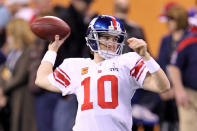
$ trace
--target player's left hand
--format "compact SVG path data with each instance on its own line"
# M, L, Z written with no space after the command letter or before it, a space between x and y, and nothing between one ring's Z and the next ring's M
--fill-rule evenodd
M132 49L142 57L143 59L148 60L150 59L150 56L148 52L147 51L147 45L145 41L141 39L133 38L131 38L127 40L128 43L130 48Z

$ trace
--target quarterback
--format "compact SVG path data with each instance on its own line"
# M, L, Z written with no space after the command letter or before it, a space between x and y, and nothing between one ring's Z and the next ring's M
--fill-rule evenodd
M74 131L131 131L132 129L131 99L134 94L136 89L142 88L160 93L164 92L170 88L169 82L164 72L147 51L147 46L146 42L140 39L130 38L127 41L129 45L135 52L125 53L127 54L121 54L126 36L126 32L121 22L115 17L107 15L100 15L92 20L89 25L86 39L87 43L94 55L94 59L86 58L69 58L64 60L62 64L53 71L53 66L56 59L56 53L63 42L66 38L60 40L58 35L55 36L55 41L51 44L49 44L48 49L38 69L35 83L40 87L47 90L55 92L60 92L64 95L73 94L77 95L78 105L78 110L75 125L73 128Z

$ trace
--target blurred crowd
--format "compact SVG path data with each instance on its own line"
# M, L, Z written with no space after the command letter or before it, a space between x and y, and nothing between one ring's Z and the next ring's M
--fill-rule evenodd
M86 45L85 37L87 27L91 19L97 16L97 12L93 11L90 7L94 0L70 0L70 4L66 7L60 5L52 6L51 0L5 0L4 2L0 0L0 91L0 131L72 131L72 126L74 125L77 108L77 101L75 95L70 95L63 97L59 94L49 92L37 87L34 83L37 69L43 56L47 49L49 41L42 40L34 35L30 28L30 24L37 18L43 16L56 16L62 19L68 23L71 29L71 33L69 38L65 42L58 51L54 69L61 64L65 58L76 57L93 57L89 49ZM137 91L131 103L133 106L132 115L133 113L133 125L132 130L135 131L143 129L145 131L195 131L197 128L197 80L197 13L197 5L195 5L188 10L178 3L170 2L165 4L162 11L158 19L161 22L165 22L168 33L161 40L159 54L157 60L161 67L167 74L171 83L171 90L165 93L159 94L141 89ZM114 15L122 21L126 29L128 38L133 37L146 40L143 28L133 21L127 18L130 5L130 0L114 0ZM125 42L123 53L132 51Z

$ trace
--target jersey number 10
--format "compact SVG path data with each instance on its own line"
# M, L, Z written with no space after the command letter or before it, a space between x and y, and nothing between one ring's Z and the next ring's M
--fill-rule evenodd
M101 108L106 109L115 109L118 105L118 80L116 76L112 75L104 75L106 76L101 76L97 81L97 90L98 100L98 104ZM90 102L90 77L87 77L82 81L81 85L84 86L84 102L81 107L82 112L84 110L93 109L93 102ZM104 82L106 81L110 81L111 83L111 93L112 101L110 102L106 102L105 99L105 91Z

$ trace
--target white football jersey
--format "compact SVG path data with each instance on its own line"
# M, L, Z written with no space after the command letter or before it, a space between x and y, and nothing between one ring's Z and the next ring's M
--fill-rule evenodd
M72 93L76 94L78 102L78 110L75 125L73 129L75 131L131 131L132 125L131 99L134 93L137 88L141 88L147 72L148 71L143 61L139 55L134 52L131 52L114 58L97 63L92 60L88 58L73 58L65 59L63 63L55 70L53 74L49 75L49 79L50 83L61 90L63 95L72 94Z

